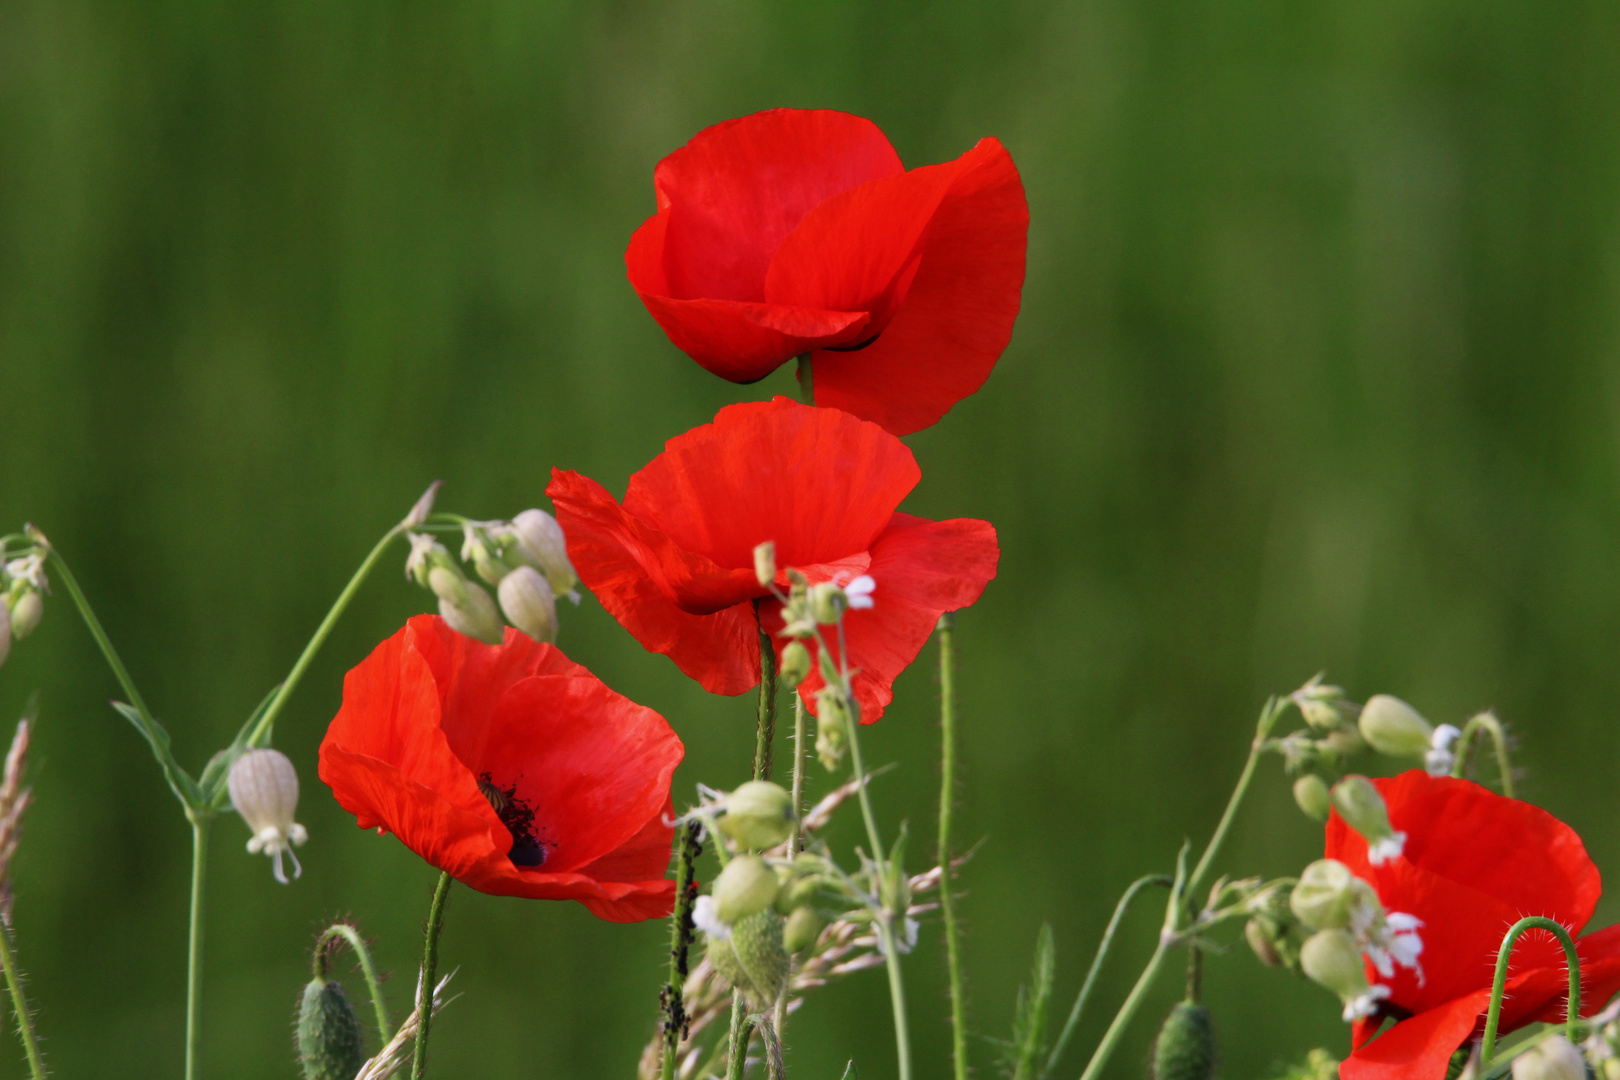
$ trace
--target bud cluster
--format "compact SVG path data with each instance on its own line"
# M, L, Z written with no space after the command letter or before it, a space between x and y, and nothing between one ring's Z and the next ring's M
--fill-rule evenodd
M470 577L445 546L427 532L407 532L412 548L406 564L407 577L436 594L440 615L458 632L493 645L501 642L505 633L502 618L539 642L554 643L557 635L556 597L560 594L578 604L577 576L567 554L565 537L556 519L540 509L527 509L509 521L462 521L463 539L460 558L484 584ZM421 526L427 515L415 514L408 521ZM484 585L495 588L494 600Z
M1386 985L1369 983L1362 958L1371 962L1382 979L1392 979L1398 966L1414 971L1421 985L1423 974L1419 958L1422 952L1421 920L1402 912L1386 912L1374 888L1337 860L1323 859L1308 865L1290 894L1289 908L1302 927L1313 932L1300 949L1300 966L1308 977L1341 997L1346 1022L1370 1017L1391 991Z
M1361 707L1348 700L1343 688L1321 682L1323 675L1319 674L1288 696L1306 722L1306 728L1276 740L1274 745L1284 755L1286 772L1293 780L1293 793L1296 803L1306 815L1317 821L1326 821L1330 807L1329 789L1340 774L1345 761L1365 745L1355 725Z
M0 552L0 664L8 657L12 640L23 640L38 626L43 614L43 598L50 590L45 571L46 550L37 548L31 552L9 560Z
M1391 695L1379 694L1370 699L1363 708L1359 726L1363 736L1372 748L1387 756L1423 759L1427 773L1434 776L1444 776L1451 772L1455 763L1455 749L1462 730L1451 724L1432 725L1407 703Z

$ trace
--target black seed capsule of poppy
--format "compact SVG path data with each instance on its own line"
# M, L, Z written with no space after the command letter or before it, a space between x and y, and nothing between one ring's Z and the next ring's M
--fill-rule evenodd
M360 1024L339 982L315 979L306 986L302 996L296 1028L296 1038L299 1061L305 1080L354 1080L365 1060Z
M1152 1080L1213 1080L1217 1061L1217 1043L1211 1017L1207 1008L1198 1002L1182 1001L1174 1007L1164 1023L1155 1043L1152 1062Z

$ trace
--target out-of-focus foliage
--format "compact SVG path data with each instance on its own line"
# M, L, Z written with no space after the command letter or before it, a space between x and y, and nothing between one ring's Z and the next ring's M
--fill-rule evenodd
M0 0L0 524L36 520L76 567L185 763L199 768L284 671L362 554L433 478L446 480L441 506L491 518L537 504L553 463L613 485L724 402L791 389L787 371L749 389L718 382L673 350L623 280L622 246L653 206L652 165L703 125L772 105L829 106L873 117L911 165L953 158L986 133L1001 137L1022 167L1033 215L1026 306L1012 345L985 390L912 442L926 474L908 510L994 520L1005 547L1000 578L959 622L964 771L960 836L989 839L965 872L972 1016L981 1033L1006 1033L1038 926L1055 928L1054 1012L1063 1016L1118 892L1138 874L1169 869L1182 836L1206 834L1239 766L1259 702L1325 668L1356 697L1395 692L1438 723L1493 705L1523 738L1524 790L1580 830L1600 867L1620 873L1615 665L1620 652L1620 14L1597 4L1134 2L320 4ZM0 718L41 692L31 816L15 868L19 948L59 1076L173 1077L180 1069L188 833L137 735L105 704L117 691L61 594L0 673ZM314 777L314 751L348 668L427 601L389 565L366 589L277 728L304 781L304 878L278 887L233 819L216 830L203 1074L251 1079L293 1075L290 1020L321 920L349 912L368 930L402 1007L434 874L392 840L359 831ZM435 1062L467 1076L628 1077L655 1017L666 928L607 926L575 906L498 899L452 894L442 952L464 996L435 1027ZM750 700L708 699L587 601L563 612L561 645L617 689L666 713L688 744L677 791L747 777ZM1234 950L1209 960L1204 985L1233 1078L1346 1041L1335 1002ZM787 1031L791 1061L802 1076L884 1075L891 1060L883 975L873 971L814 998ZM904 763L877 783L880 813L928 836L936 753L931 674L913 669L866 745L875 764ZM1321 849L1272 762L1228 851L1236 872L1293 873ZM943 1075L948 1054L939 934L928 926L909 964L919 1075ZM1132 915L1065 1066L1076 1073L1156 933L1157 912ZM1178 982L1167 978L1110 1073L1138 1076Z

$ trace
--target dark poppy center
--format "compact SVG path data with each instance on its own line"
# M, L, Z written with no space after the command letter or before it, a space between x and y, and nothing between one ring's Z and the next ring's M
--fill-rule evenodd
M479 774L478 783L479 788L511 835L513 841L507 858L518 867L537 867L544 864L546 857L546 848L535 834L535 811L526 801L518 797L516 784L503 788L495 784L489 772Z

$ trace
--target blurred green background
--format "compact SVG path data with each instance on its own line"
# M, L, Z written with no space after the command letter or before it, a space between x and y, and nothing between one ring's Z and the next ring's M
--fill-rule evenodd
M438 477L443 508L494 518L540 503L550 465L579 468L616 491L662 444L728 402L790 390L787 372L748 389L717 381L671 348L624 280L622 248L653 205L652 166L704 125L774 105L837 107L873 118L911 166L953 158L988 133L1002 138L1021 167L1031 203L1029 277L1015 339L985 389L911 442L926 473L907 510L993 520L1004 544L1000 577L960 623L964 736L961 836L986 842L964 877L973 1020L979 1033L1004 1037L1040 922L1054 924L1065 1010L1116 895L1137 874L1169 868L1182 837L1205 838L1234 778L1259 704L1324 668L1356 696L1397 692L1439 722L1495 705L1520 735L1525 792L1579 828L1600 868L1620 870L1616 656L1620 641L1620 84L1620 11L1598 3L1077 0L1063 3L390 3L0 0L0 525L37 521L72 562L185 763L198 768L285 670L366 549ZM32 810L16 867L18 939L59 1076L174 1077L180 1073L188 831L143 744L106 705L116 686L59 589L39 630L0 671L0 718L41 692ZM234 818L215 834L202 1076L291 1077L290 1015L321 920L351 913L372 936L403 1008L434 874L394 841L358 831L315 778L314 753L348 668L430 598L400 580L403 548L366 587L277 729L304 777L304 879L279 887ZM439 1076L628 1078L654 1018L666 928L603 924L577 906L493 898L453 893L442 950L463 995L434 1030ZM562 645L619 690L666 713L689 747L677 794L744 779L751 746L749 699L709 699L587 601L564 615ZM1259 1078L1274 1061L1348 1041L1329 995L1258 966L1241 946L1207 965L1227 1078ZM884 978L871 971L816 996L789 1029L794 1076L893 1072ZM874 761L903 763L878 786L880 814L930 830L937 767L934 682L920 662L866 744ZM1320 847L1268 763L1225 867L1239 873L1295 873ZM931 926L909 966L920 1076L943 1076L948 1063L939 932ZM1065 1072L1074 1074L1150 948L1157 914L1134 917ZM1178 990L1169 977L1109 1072L1140 1077L1152 1028ZM0 1077L22 1075L8 1029Z

